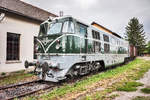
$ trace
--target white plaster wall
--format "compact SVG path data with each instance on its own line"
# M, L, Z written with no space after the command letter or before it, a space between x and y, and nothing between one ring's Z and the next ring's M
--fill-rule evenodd
M7 15L1 23L0 21L0 72L8 72L15 71L19 70L24 69L24 62L25 60L32 61L33 61L33 45L34 47L33 42L34 36L37 36L39 29L39 24L34 23L29 21L30 20L25 20L13 17L9 17ZM20 37L20 60L18 61L22 61L19 63L11 63L7 64L6 58L7 42L7 32L9 32L21 34Z

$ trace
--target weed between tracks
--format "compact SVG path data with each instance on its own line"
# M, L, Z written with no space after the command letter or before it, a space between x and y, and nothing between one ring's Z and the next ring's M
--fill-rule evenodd
M144 93L150 94L150 87L146 87L148 88L143 88L140 90Z
M98 99L100 100L108 98L110 99L115 97L118 95L111 95L106 97L106 95L107 95L112 92L118 90L116 89L125 85L130 86L135 88L136 86L143 85L139 83L135 83L138 84L135 86L132 84L136 82L134 81L140 79L144 74L146 72L150 69L150 65L149 61L146 61L141 59L137 59L133 61L126 65L121 66L114 69L108 70L105 72L104 72L91 76L84 80L71 84L66 84L63 86L59 88L57 88L46 94L43 94L45 95L39 97L38 99L43 100L57 99L61 99L60 98L65 100L67 99L76 98L80 96L81 94L83 100L94 100ZM104 90L98 90L93 92L93 89L96 89L100 87L104 87ZM38 98L32 97L28 98L24 98L27 100L33 99L37 99ZM126 84L123 83L127 82L126 83Z

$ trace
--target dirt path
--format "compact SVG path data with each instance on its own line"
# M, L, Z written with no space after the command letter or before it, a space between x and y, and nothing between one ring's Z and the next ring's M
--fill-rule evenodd
M134 92L120 92L116 91L118 92L114 92L111 94L117 94L120 96L118 97L117 97L113 100L131 100L137 96L150 96L150 94L145 94L140 91L140 89L144 88L148 86L150 86L150 70L146 73L145 73L144 77L137 81L138 82L145 84L144 85L140 87L138 87L138 90ZM148 60L150 60L150 57L139 57L137 58Z
M138 58L146 60L150 60L150 57L145 56L143 57L138 57Z

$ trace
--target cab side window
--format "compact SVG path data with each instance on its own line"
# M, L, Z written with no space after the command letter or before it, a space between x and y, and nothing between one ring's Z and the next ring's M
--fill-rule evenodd
M74 33L74 25L72 21L66 21L65 23L64 21L63 28L62 32L67 33L67 32L70 33Z
M109 36L108 36L104 34L103 35L103 39L105 42L109 42Z
M104 51L105 53L109 53L110 51L110 45L105 43L104 44Z
M79 27L79 34L83 35L81 36L86 36L87 30L87 26L80 23L78 23Z
M78 24L79 30L79 34L82 36L84 36L80 38L80 52L82 53L86 53L87 51L87 39L83 38L84 37L88 36L87 35L87 26L83 24L79 23Z
M93 41L93 48L94 50L92 51L96 52L100 52L101 50L101 43L97 41ZM100 39L100 33L94 30L92 30L92 35L93 39L101 40Z

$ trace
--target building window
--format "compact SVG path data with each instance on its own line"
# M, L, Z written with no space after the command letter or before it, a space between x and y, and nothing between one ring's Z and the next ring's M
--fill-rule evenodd
M7 32L7 60L19 60L19 56L20 44L20 34L18 34Z
M37 54L37 48L36 50L37 46L37 37L34 37L34 50L33 48L34 52L33 57L34 59L38 59L37 58L36 52Z

